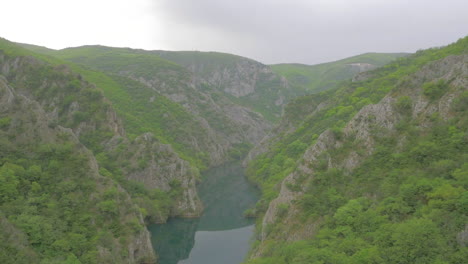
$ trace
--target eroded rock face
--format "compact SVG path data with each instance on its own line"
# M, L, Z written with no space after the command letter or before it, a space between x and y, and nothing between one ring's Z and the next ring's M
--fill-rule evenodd
M261 115L245 107L234 104L213 90L203 91L198 88L207 85L199 80L181 78L173 81L178 85L168 85L156 75L149 77L137 76L130 72L121 72L125 76L138 81L154 91L156 93L160 93L175 102L181 105L190 112L202 127L204 132L203 136L184 139L183 144L187 144L197 151L206 153L209 157L209 166L213 166L220 165L228 159L228 152L234 145L244 143L257 144L265 135L267 131L271 128L271 124L264 119Z
M203 78L216 87L222 87L223 91L238 98L244 96L246 96L255 92L260 73L261 74L273 74L270 68L254 61L246 59L235 61L235 64L229 67L220 67L213 71L210 76ZM196 73L203 72L203 66L194 64L189 66L190 70Z
M226 97L227 101L240 105L256 112L262 113L267 120L272 121L278 119L281 115L285 104L290 100L303 92L292 88L286 78L274 72L271 67L250 59L234 55L214 52L184 52L154 51L158 56L181 65L191 73L193 82L197 84L202 84L198 87L210 87L215 91Z
M194 78L198 81L206 82L217 89L237 98L251 95L257 92L259 88L258 84L263 80L260 79L271 80L277 77L268 66L253 60L235 55L212 52L184 52L154 51L161 57L183 66L194 74ZM284 87L287 87L287 81L283 78L282 80Z
M296 184L299 179L303 175L313 176L314 171L309 164L313 163L318 160L320 156L328 150L335 147L338 142L333 133L329 129L319 136L315 144L308 148L303 156L301 164L297 167L296 171L288 175L281 184L279 196L271 201L265 214L262 221L261 242L268 240L270 234L267 231L269 225L274 223L280 218L288 224L285 228L284 233L279 235L285 239L292 241L306 238L314 234L316 228L319 224L315 222L304 224L299 223L297 216L299 210L294 203L303 193L302 190L291 190L290 186ZM257 257L262 255L263 249L261 245L255 253L251 257ZM285 206L288 211L287 213L281 212ZM307 184L301 182L301 186L306 186ZM330 164L332 158L328 157Z
M243 167L247 167L249 162L253 160L260 155L268 151L270 143L271 143L270 139L271 135L267 135L256 145L249 151L247 155L242 162L242 165Z
M196 184L199 176L197 171L192 168L188 162L178 157L170 145L162 144L156 140L152 134L146 133L135 139L130 145L128 149L128 153L134 153L128 159L133 167L139 169L133 170L127 170L128 179L143 183L146 187L170 191L173 185L179 185L182 190L182 195L177 198L176 206L172 211L172 216L192 217L196 217L200 216L202 209L201 202L196 191ZM125 157L120 158L125 159Z
M395 99L389 96L387 96L380 101L380 103L366 106L359 111L346 126L344 130L345 135L353 135L364 144L368 153L372 153L372 149L374 144L372 134L375 127L381 128L388 131L393 130L395 125L399 120L399 115L395 112L393 107Z

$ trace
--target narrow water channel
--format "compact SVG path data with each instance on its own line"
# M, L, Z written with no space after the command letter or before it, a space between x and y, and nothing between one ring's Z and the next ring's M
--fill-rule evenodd
M249 243L254 231L254 220L243 217L244 210L252 207L259 198L259 193L257 189L248 183L239 162L226 164L206 171L203 176L204 181L198 186L198 191L205 208L203 215L198 219L170 219L166 225L152 225L148 227L152 235L152 241L154 249L159 255L159 264L239 264L244 260L249 248Z

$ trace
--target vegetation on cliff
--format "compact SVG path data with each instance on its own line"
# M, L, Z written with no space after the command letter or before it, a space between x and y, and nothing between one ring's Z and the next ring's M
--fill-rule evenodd
M0 41L0 86L1 90L0 133L0 171L1 192L0 207L2 227L1 263L135 263L155 260L148 233L144 226L144 218L167 216L176 199L170 192L147 189L137 182L127 179L121 171L121 164L107 165L104 157L123 150L124 145L112 142L126 142L125 132L112 108L99 89L56 59L33 53L5 40ZM146 210L147 204L155 210ZM175 188L171 192L181 192Z
M365 74L360 81L343 83L337 89L298 99L287 106L287 110L268 151L251 162L248 171L249 177L263 188L263 196L256 209L259 216L257 240L249 263L459 263L468 257L466 236L468 180L466 160L468 122L466 110L468 37L446 47L425 50Z
M76 70L84 75L102 88L106 97L110 100L123 119L128 130L131 135L138 135L142 132L150 132L163 142L171 145L180 156L200 170L214 165L218 165L229 158L232 153L245 152L245 145L253 145L262 138L270 126L261 115L238 103L231 100L222 92L217 90L213 84L202 78L198 78L195 73L183 66L161 58L157 52L150 51L98 46L87 46L57 50L46 50L29 45L28 48L80 65ZM235 87L242 80L234 80Z

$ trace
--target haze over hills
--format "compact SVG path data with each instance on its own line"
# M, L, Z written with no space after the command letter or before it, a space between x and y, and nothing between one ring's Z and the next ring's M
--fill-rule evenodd
M304 91L304 93L317 92L329 89L334 87L341 81L352 78L360 72L368 71L382 66L396 59L410 55L407 53L367 53L332 62L314 65L294 64L279 64L271 65L274 72L285 77L290 85L296 87L296 89Z
M326 64L312 65L285 64L267 65L235 55L212 52L149 51L99 46L86 46L56 50L0 39L0 223L0 263L155 263L158 252L153 252L145 224L165 222L169 217L199 217L203 208L195 188L202 170L244 157L249 179L262 189L262 198L248 214L257 216L257 236L248 263L426 263L435 259L441 263L461 263L467 253L467 145L468 42L466 37L452 45L411 54L387 54L369 53Z

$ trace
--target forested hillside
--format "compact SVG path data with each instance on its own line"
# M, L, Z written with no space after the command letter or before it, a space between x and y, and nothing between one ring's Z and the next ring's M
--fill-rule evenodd
M253 213L258 215L256 242L248 263L464 263L468 257L467 243L468 224L468 133L468 37L446 47L425 50L359 76L353 81L344 82L336 89L296 99L287 106L285 114L273 137L252 151L248 168L248 176L261 187L263 194Z
M0 44L0 220L2 228L0 234L0 263L121 263L154 261L156 257L151 247L149 234L144 226L143 204L139 206L136 198L153 200L153 207L158 207L168 194L160 192L160 197L151 196L148 189L140 194L132 188L138 185L110 173L97 162L95 153L111 153L105 146L113 140L125 141L125 133L111 107L103 97L101 92L67 67L27 51L1 38ZM171 202L165 202L166 206L171 207Z
M180 155L198 168L205 168L219 164L232 157L237 157L248 150L249 146L257 143L271 126L260 114L238 104L232 102L223 94L206 81L197 79L192 73L182 66L166 60L151 51L138 50L97 46L88 46L58 50L49 50L27 44L27 48L81 65L93 71L93 73L83 71L81 67L77 70L86 76L90 75L94 82L101 85L105 95L114 105L131 133L151 132L165 143L171 144Z

